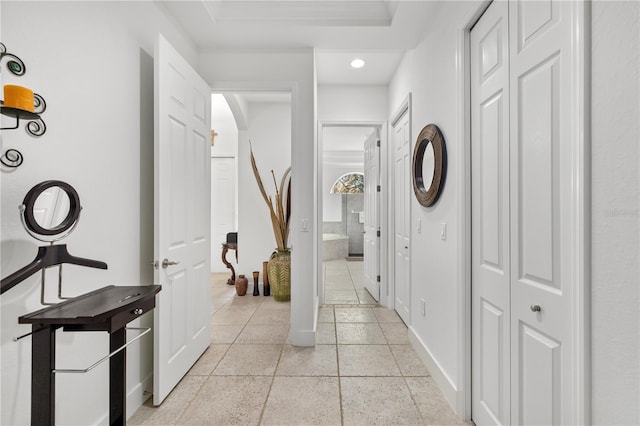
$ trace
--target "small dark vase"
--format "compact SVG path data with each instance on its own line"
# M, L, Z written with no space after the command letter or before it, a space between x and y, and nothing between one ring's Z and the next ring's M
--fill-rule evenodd
M244 276L246 275L239 275L235 282L236 291L238 296L245 296L247 291L248 285L248 279Z
M258 283L259 273L259 271L254 271L253 274L254 285L253 286L253 296L258 296L260 295Z
M268 262L264 261L266 262L263 262L263 295L266 296L270 296L270 286L268 276Z

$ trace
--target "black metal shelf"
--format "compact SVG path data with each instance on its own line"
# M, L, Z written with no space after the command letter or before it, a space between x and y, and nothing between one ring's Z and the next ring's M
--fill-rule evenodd
M46 125L40 115L46 110L46 103L43 97L34 93L34 112L16 108L0 105L0 114L16 119L14 127L2 127L0 130L11 130L19 128L21 120L27 123L25 127L26 132L30 135L36 137L42 136L46 131ZM7 59L6 63L8 71L17 76L21 76L25 74L26 70L25 64L19 57L14 54L7 52L6 46L0 42L0 61ZM9 168L18 168L23 162L23 156L17 149L11 148L3 152L0 158L0 163Z

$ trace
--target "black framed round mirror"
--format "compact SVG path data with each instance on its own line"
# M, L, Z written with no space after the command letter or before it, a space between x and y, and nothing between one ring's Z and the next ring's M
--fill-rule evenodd
M57 180L48 180L40 183L31 188L26 195L23 202L24 210L24 223L28 230L36 234L48 236L57 235L67 231L73 227L79 218L81 207L79 197L77 192L72 186L65 182Z
M433 205L437 200L443 188L446 175L447 161L446 148L444 139L440 130L435 124L429 124L423 128L418 137L415 145L412 165L413 185L414 192L419 203L423 206L428 207Z

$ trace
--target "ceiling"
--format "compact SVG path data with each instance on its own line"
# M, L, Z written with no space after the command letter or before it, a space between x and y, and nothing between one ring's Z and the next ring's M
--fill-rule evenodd
M439 2L423 0L403 0L399 1L379 0L286 0L282 1L266 0L205 0L201 1L155 0L195 42L200 51L235 48L258 48L280 50L312 47L316 49L317 76L319 84L388 84L405 51L414 48L423 36L427 19L439 6ZM365 67L355 70L348 65L356 56L366 61Z

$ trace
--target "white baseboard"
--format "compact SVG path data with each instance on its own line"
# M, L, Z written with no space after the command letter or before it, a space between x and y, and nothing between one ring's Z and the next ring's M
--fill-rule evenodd
M153 373L151 372L148 376L143 379L143 381L137 384L127 393L126 404L127 409L126 418L129 419L142 405L146 400L152 396L153 382ZM109 425L109 413L108 411L100 417L94 424L97 425ZM150 391L145 395L145 390Z
M127 409L126 418L128 419L141 407L144 402L152 396L153 386L153 372L150 372L144 379L130 390L127 395L127 401L126 399Z
M309 347L314 347L316 344L316 339L317 321L319 306L319 301L318 297L314 297L314 313L313 330L305 330L291 331L287 343L288 343L294 346Z
M457 412L458 399L459 395L455 385L449 378L438 363L433 357L425 344L415 332L413 328L409 326L409 340L412 346L416 351L421 360L425 363L432 377L442 392L444 397L454 412Z

